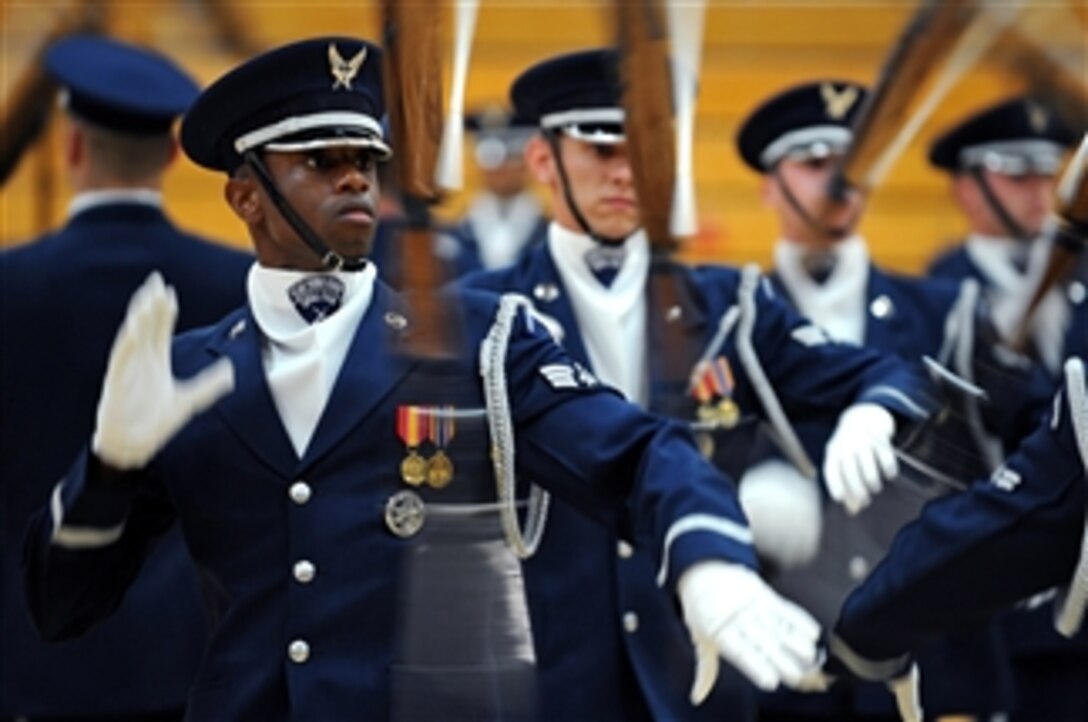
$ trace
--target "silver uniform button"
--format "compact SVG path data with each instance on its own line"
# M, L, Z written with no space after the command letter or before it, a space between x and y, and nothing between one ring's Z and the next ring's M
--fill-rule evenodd
M631 557L634 551L632 546L628 543L622 540L617 543L617 553L620 558L627 559Z
M1068 298L1071 303L1075 305L1079 305L1085 301L1088 296L1088 288L1086 288L1085 284L1079 281L1074 281L1068 285L1067 291Z
M886 295L880 295L871 302L870 307L870 311L875 318L882 319L891 317L894 313L894 304L890 298Z
M639 626L639 620L638 615L634 612L628 611L623 616L623 624L624 630L628 633L633 633L637 631Z
M408 490L402 490L390 497L385 506L384 517L387 528L396 536L400 538L409 538L417 534L423 526L425 517L425 507L423 501L415 492Z
M865 578L869 570L869 562L863 557L859 556L855 556L850 559L848 566L848 572L852 580L859 581Z
M300 560L295 563L293 567L293 577L299 582L304 584L312 581L316 575L316 568L314 564L308 560Z
M400 313L390 311L385 314L384 319L386 325L395 330L401 331L407 327L408 323L407 319Z
M556 284L552 283L538 283L533 290L533 296L538 300L548 302L556 300L559 295L559 290Z
M311 497L312 493L311 487L305 482L301 481L297 481L289 487L289 496L297 505L302 505L308 502Z
M304 663L309 660L310 652L310 646L305 640L297 639L290 643L288 650L289 659L298 664Z

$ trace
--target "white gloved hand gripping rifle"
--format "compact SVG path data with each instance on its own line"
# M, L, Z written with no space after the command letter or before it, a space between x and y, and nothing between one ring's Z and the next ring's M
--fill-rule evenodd
M858 403L847 408L840 416L835 430L826 447L823 469L825 484L832 499L845 507L849 513L856 514L870 504L873 496L883 489L883 481L898 475L898 463L892 442L896 429L895 419L888 410L874 403Z
M112 347L97 413L97 423L92 442L92 451L104 463L118 470L131 470L144 467L189 420L232 390L234 383L233 367L228 359L221 359L190 379L180 381L173 376L171 358L171 342L178 309L176 296L172 288L166 286L160 274L155 271L133 295L124 320Z
M804 610L778 595L754 572L740 565L717 561L705 561L696 564L682 574L678 583L678 591L685 619L695 647L696 673L691 695L692 703L698 705L709 695L717 678L720 658L724 658L762 690L773 690L781 683L791 686L798 685L816 662L819 624Z

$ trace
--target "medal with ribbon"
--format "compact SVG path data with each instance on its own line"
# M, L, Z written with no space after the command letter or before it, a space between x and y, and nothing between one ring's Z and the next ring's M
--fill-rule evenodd
M418 451L420 444L428 434L428 417L424 412L424 408L419 406L402 405L397 407L396 422L396 430L398 437L405 443L407 454L400 464L400 474L404 482L413 486L418 486L428 480L428 462Z
M431 408L431 418L429 426L429 438L435 446L437 450L428 462L427 481L430 486L438 490L449 484L453 477L454 467L451 459L444 451L453 438L456 431L456 425L454 413L454 407L450 406Z
M732 428L738 423L740 416L739 408L732 397L735 381L728 359L722 355L712 360L703 360L698 363L692 373L690 393L699 404L697 415L700 421L726 428Z

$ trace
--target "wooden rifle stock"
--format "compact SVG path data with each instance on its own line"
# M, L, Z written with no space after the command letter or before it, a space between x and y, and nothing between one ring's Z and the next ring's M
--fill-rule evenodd
M48 121L58 87L44 68L44 55L49 46L62 38L79 33L99 33L105 28L105 10L101 2L84 1L78 4L74 11L60 14L56 23L42 39L25 70L14 82L13 88L5 100L3 116L0 120L0 127L4 127L4 132L0 137L0 187L4 184L16 168L22 155L37 137Z
M847 188L872 189L875 172L880 169L886 151L911 119L913 108L945 59L968 29L980 10L969 0L931 0L922 6L909 22L883 67L878 81L869 94L854 124L854 138L848 151L840 161L830 194L834 198L842 198Z
M389 118L390 134L397 151L392 159L403 194L433 202L438 199L434 178L443 127L441 20L441 6L438 0L383 0L384 65L383 76L386 110Z
M1086 133L1076 154L1069 164L1059 185L1059 206L1056 212L1056 222L1047 231L1050 250L1046 263L1029 297L1020 319L1014 329L1009 343L1015 350L1024 351L1030 343L1032 318L1049 291L1066 277L1075 266L1088 244L1088 133Z
M628 152L643 226L655 250L668 251L677 247L669 229L675 171L675 144L672 113L672 94L667 32L661 0L615 0L619 31L621 75Z
M434 252L430 207L439 200L435 176L443 129L442 83L441 8L438 0L383 0L381 8L384 40L383 85L391 139L394 146L393 172L403 200L408 225L398 241L404 289L409 295L414 310L413 329L410 346L414 353L427 357L444 356L449 350L449 327L443 320L447 315L435 293L443 280L439 259Z

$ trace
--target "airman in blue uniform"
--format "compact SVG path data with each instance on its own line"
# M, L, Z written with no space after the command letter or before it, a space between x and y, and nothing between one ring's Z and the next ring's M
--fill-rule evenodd
M481 189L471 200L465 215L455 227L451 235L465 259L459 266L470 270L499 268L515 263L527 250L545 241L548 222L540 202L530 187L530 176L523 157L524 145L535 129L502 105L494 104L482 108L466 117L465 127L472 133L475 165L479 169Z
M935 258L928 272L933 276L977 279L989 296L997 314L1017 313L1026 296L1034 292L1030 266L1045 262L1049 246L1040 239L1054 205L1057 177L1064 157L1076 140L1074 132L1054 113L1031 98L1017 97L992 105L955 124L933 141L928 158L934 167L949 174L953 200L969 225L970 233L963 243ZM1088 674L1088 629L1071 640L1056 634L1051 623L1052 605L1044 604L1036 608L1014 610L1001 620L1015 672L1016 702L1013 720L1070 719L1076 716L1058 705L1069 704L1068 710L1088 709L1087 691L1081 682ZM1062 357L1088 354L1088 261L1082 258L1078 267L1046 296L1033 316L1031 340L1035 358L1052 375ZM1006 325L1020 321L1017 317L1001 319Z
M1044 263L1049 246L1039 241L1054 206L1057 178L1065 156L1078 139L1076 134L1056 113L1029 97L1016 97L992 105L955 124L935 139L930 148L929 161L938 170L949 173L952 199L968 223L970 235L960 244L943 252L930 264L929 275L955 279L976 278L991 295L999 311L1016 311L1018 303L1004 304L1031 293L1028 271L1032 264ZM1063 357L1084 353L1088 344L1088 267L1083 265L1050 293L1034 316L1032 337L1034 353L1053 375L1057 373Z
M901 530L887 556L849 597L837 622L830 647L835 656L855 673L869 679L884 679L898 674L907 666L909 654L927 640L998 613L1041 593L1058 590L1050 621L1063 636L1073 636L1083 621L1088 597L1088 399L1083 361L1071 358L1064 366L1065 382L1046 421L987 480L929 504L919 518ZM1054 700L1040 709L1030 710L1033 719L1071 722L1088 718L1083 696L1074 695L1073 700Z
M572 358L646 408L696 426L705 453L724 465L744 456L746 430L763 420L791 436L791 421L822 417L829 426L847 406L871 402L907 419L920 419L925 406L916 377L893 358L835 343L777 299L756 268L688 267L654 252L639 225L637 201L628 157L615 51L591 50L550 58L523 72L511 87L515 112L535 122L540 132L525 147L529 167L550 192L555 215L545 242L508 268L467 276L464 286L501 292L514 291L531 298L539 315L555 329ZM685 700L688 648L684 631L670 612L671 600L653 585L652 561L645 550L635 550L609 530L587 522L572 506L557 501L551 508L551 533L525 568L530 604L540 658L543 707L546 719L586 718L582 710L594 710L593 719L754 719L754 689L738 680L723 681L704 707L692 710ZM858 459L871 451L864 439L851 450ZM573 681L597 675L595 685L575 685Z
M209 323L243 302L245 276L253 257L177 228L163 210L162 177L178 150L171 126L200 91L189 76L159 53L102 38L75 37L54 44L45 55L46 67L63 91L67 125L64 138L66 173L75 192L64 227L0 254L0 698L0 719L41 719L180 720L210 625L200 597L195 570L177 533L167 536L148 561L150 569L131 588L114 616L84 638L61 645L45 645L33 629L24 599L21 568L21 540L28 518L48 500L50 492L93 429L95 406L114 331L123 317L129 297L151 271L157 270L175 287L185 306L177 323L182 330Z
M30 609L44 636L55 639L79 633L113 610L157 538L177 520L220 614L190 699L188 719L201 722L420 719L519 719L531 718L534 651L510 588L507 559L530 556L548 526L547 489L594 518L615 537L649 552L658 586L676 593L690 640L697 646L693 700L706 697L723 656L765 689L798 682L814 660L817 626L804 612L772 593L756 573L750 533L728 481L703 460L687 428L640 411L566 354L521 299L469 292L444 299L442 319L424 319L418 304L386 287L366 259L378 193L375 167L393 153L382 134L381 50L362 40L331 36L292 43L241 64L207 89L184 118L182 145L195 163L227 173L226 200L249 230L259 259L247 279L248 303L219 322L170 341L177 300L157 275L135 293L110 357L92 438L29 531L26 564ZM417 331L436 320L449 334L442 354L419 354ZM568 680L573 691L608 671L590 670L590 676ZM505 539L507 557L478 551ZM567 609L544 610L558 623ZM525 496L517 492L529 480L538 486Z
M738 132L737 145L744 163L762 176L762 197L779 221L781 236L775 244L772 281L777 292L836 340L878 349L917 365L926 355L978 384L973 341L978 318L978 290L976 284L915 278L884 271L872 262L865 239L855 231L866 202L857 190L848 190L840 200L828 196L835 164L852 142L852 126L865 101L867 89L856 82L827 79L800 84L772 96L749 115ZM775 586L830 625L849 590L859 583L886 550L896 530L919 512L926 499L945 491L940 485L911 475L895 479L881 490L871 488L820 509L822 533L813 538L808 560L784 565L774 579ZM996 629L945 642L922 657L924 664L947 666L947 673L929 675L923 693L931 713L988 715L1009 708L997 693L1006 673ZM767 719L896 719L893 697L878 686L843 683L820 695L777 694L763 700ZM957 410L964 423L932 436L942 443L937 456L920 459L943 470L953 481L976 476L1000 462L1003 430L989 427L981 405L967 396ZM741 481L742 500L749 494L769 495L778 489L800 487L802 474L783 462L772 444L770 454L761 451ZM829 430L820 420L799 426L798 433L808 454L819 461ZM766 520L784 535L796 528L784 525L772 506ZM782 506L798 503L779 490ZM761 521L749 514L758 537ZM953 456L941 450L967 450ZM908 450L918 460L921 449ZM1007 374L990 374L1002 382Z

